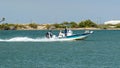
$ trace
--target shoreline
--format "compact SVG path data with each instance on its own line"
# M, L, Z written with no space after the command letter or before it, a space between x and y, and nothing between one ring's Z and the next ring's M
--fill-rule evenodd
M67 29L74 30L120 30L120 28L110 28L106 29L94 28L69 28ZM19 30L50 30L48 29L16 29ZM54 30L64 30L64 28L57 28L55 29L51 29Z
M49 24L36 24L32 23L34 24L1 24L0 30L51 30L49 29L54 30L64 30L64 28L56 28L56 27ZM89 27L87 28L69 28L67 29L74 30L120 30L120 28L110 27L106 28L102 27L103 28L99 27Z

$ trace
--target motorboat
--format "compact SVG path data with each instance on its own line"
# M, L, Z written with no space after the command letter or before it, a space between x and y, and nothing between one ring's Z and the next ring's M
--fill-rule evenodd
M63 32L62 33L61 29L58 36L54 35L53 35L51 31L47 32L46 37L46 38L51 39L55 39L59 40L57 39L62 40L81 40L86 38L94 32L92 31L87 30L83 33L73 34L72 30L68 30L70 29L66 30Z

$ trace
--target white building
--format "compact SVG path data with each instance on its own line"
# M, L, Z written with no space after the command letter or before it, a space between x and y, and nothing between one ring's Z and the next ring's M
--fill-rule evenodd
M110 21L104 22L104 24L112 24L113 25L120 24L120 20L112 20Z

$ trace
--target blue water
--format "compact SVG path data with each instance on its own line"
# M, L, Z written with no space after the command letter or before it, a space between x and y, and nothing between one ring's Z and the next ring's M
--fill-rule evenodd
M50 41L43 38L44 34L48 31L44 30L40 30L42 31L0 31L0 68L120 68L120 31L118 30L102 30L94 31L94 33L84 40L76 41L56 41L48 42ZM77 33L82 32L84 31L74 31L74 33ZM53 33L57 34L58 30ZM29 41L30 39L32 41ZM26 41L27 39L28 41ZM16 41L17 40L19 41Z

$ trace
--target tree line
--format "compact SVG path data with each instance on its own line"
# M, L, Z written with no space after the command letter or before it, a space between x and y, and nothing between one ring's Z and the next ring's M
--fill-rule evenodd
M38 24L34 23L26 24L13 24L3 23L1 24L0 25L0 30L18 30L31 28L32 29L37 29Z
M72 28L91 28L89 27L97 28L99 26L97 24L92 21L88 19L89 20L85 20L78 23L73 21L72 22L68 22L66 21L61 23L57 23L49 25L47 25L47 28L50 28L52 26L55 28L63 28L67 27Z
M56 28L54 29L59 28L63 28L67 27L72 28L95 28L106 29L111 28L112 25L114 28L120 28L120 24L113 25L109 24L107 25L101 24L97 24L89 19L87 20L86 20L78 22L73 22L75 21L70 22L64 21L66 22L52 24L48 24L44 25L46 28L47 29ZM29 28L33 29L37 29L39 25L39 24L34 23L24 24L25 25L21 24L15 24L1 23L0 26L0 30L19 30L20 28L20 30L24 29L28 29L29 31Z

